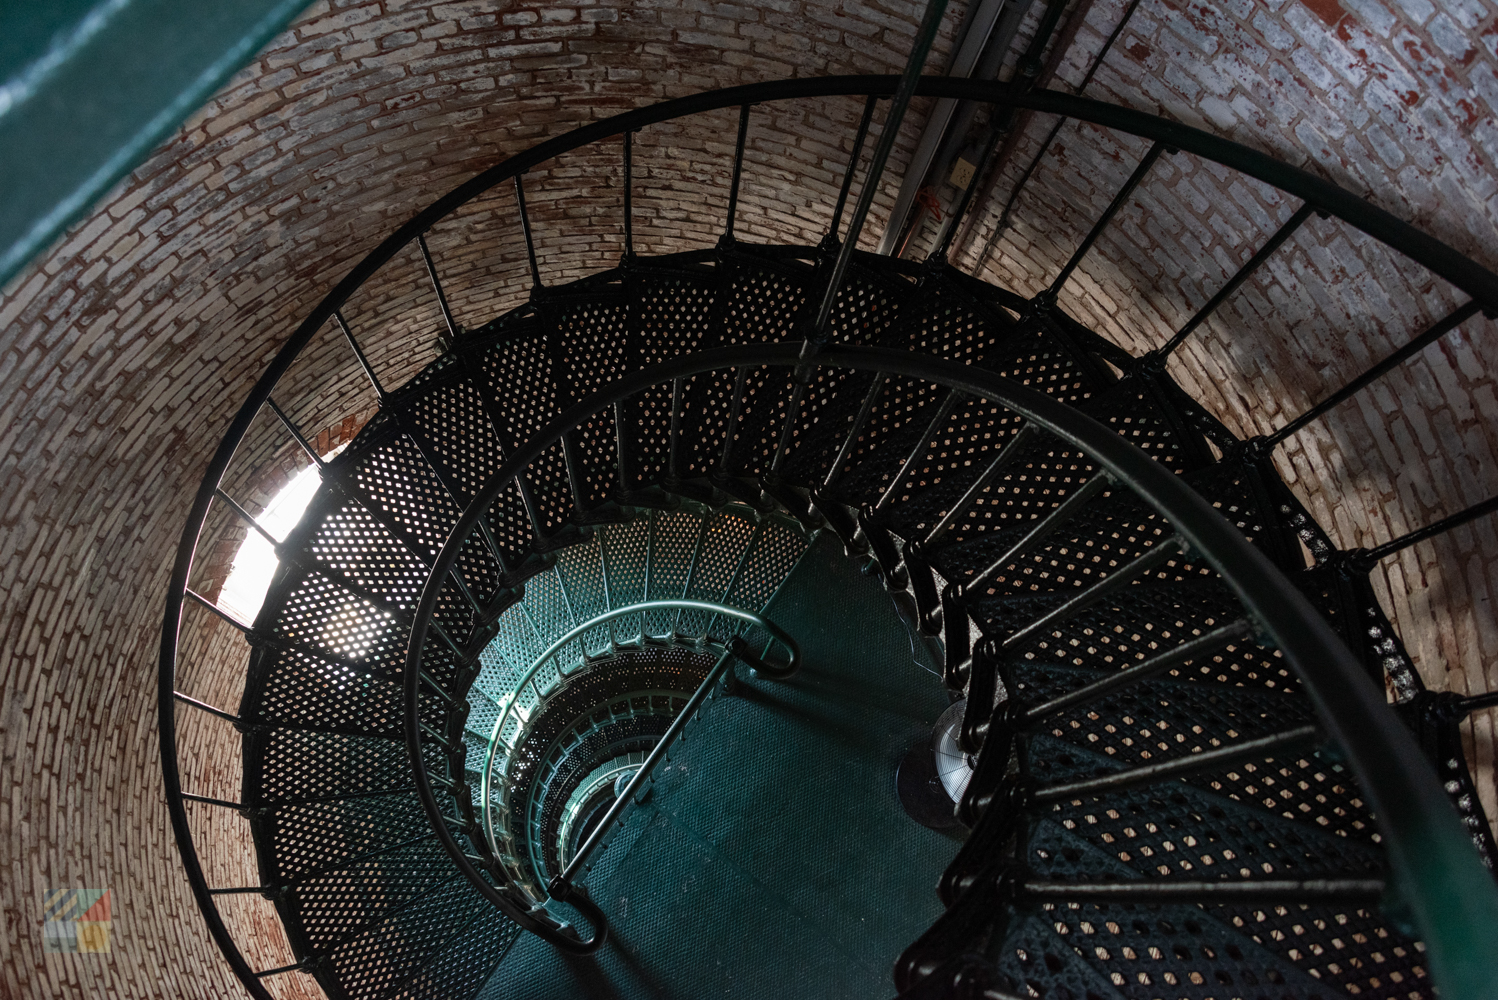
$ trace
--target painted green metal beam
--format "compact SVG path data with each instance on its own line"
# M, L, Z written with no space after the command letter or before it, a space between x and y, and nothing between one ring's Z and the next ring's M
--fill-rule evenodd
M0 4L0 227L0 285L7 281L162 141L308 4L308 0L50 0Z

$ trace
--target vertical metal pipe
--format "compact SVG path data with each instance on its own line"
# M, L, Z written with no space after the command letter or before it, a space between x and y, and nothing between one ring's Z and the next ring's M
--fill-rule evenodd
M981 268L1007 226L1019 196L1048 152L1060 131L1069 119L1062 117L1057 120L1035 155L1020 176L1007 199L994 230L978 260L978 267ZM1141 0L1130 0L1121 18L1091 63L1083 78L1073 92L1080 97L1084 92L1115 42L1129 22ZM975 182L982 175L975 172Z

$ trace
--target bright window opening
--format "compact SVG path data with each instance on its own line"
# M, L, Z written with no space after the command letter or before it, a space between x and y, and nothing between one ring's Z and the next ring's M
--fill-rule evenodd
M253 622L263 604L278 564L274 548L261 534L251 529L236 555L217 602L219 608L243 622ZM278 541L285 539L299 521L321 484L316 466L309 465L290 481L273 499L256 520Z

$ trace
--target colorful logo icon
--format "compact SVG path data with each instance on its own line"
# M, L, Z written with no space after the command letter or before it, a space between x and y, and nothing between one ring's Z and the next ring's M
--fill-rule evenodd
M106 953L110 951L111 909L111 890L69 888L49 890L44 897L43 951L50 953Z

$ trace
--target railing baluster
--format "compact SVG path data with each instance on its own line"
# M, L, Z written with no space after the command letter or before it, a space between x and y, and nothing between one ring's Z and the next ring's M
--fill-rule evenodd
M822 486L823 493L830 490L839 477L840 473L867 421L887 379L886 373L880 371L874 377L849 430L829 470Z
M1151 146L1133 172L1116 194L1067 263L1043 295L1049 300L1053 300L1110 222L1148 173L1165 149L1159 141Z
M216 605L189 588L185 590L185 596L194 601L247 636L253 635L254 631L252 627L238 620L217 607Z
M1498 690L1477 695L1462 697L1456 705L1457 710L1461 712L1463 716L1472 712L1492 707L1498 706Z
M827 236L824 241L829 247L838 244L842 218L848 197L878 98L871 95L866 100L861 119L855 137L852 150L835 206Z
M735 241L734 226L744 160L749 116L751 106L746 104L740 107L736 146L728 202L725 230L719 242L720 248L729 246Z
M949 389L916 445L902 464L898 472L876 504L875 510L883 510L895 497L904 481L929 448L932 441L946 423L956 405L965 398L966 394L959 391Z
M716 514L710 513L701 518L698 534L690 560L687 574L684 582L680 599L684 600L688 599L692 585L695 581L695 576L710 524ZM678 608L672 632L679 634L681 619L685 609Z
M1170 559L1179 556L1184 548L1184 543L1179 537L1173 536L1151 547L1148 551L1067 599L1060 605L1017 630L1003 641L1002 648L1007 651L1021 646L1035 635L1076 614L1111 593L1125 586L1138 576L1152 571Z
M850 223L848 237L842 244L823 293L810 334L803 344L800 360L804 363L819 350L840 288L880 184L883 172L897 140L900 128L946 9L946 0L929 0L886 118Z
M425 670L420 670L419 675L419 682L424 684L450 707L455 704L455 696L448 691Z
M532 295L540 292L543 288L539 270L533 236L525 200L523 184L523 174L517 174L514 178L514 186L523 235L525 241L532 280Z
M440 624L435 618L429 623L429 629L436 633L437 637L442 641L460 662L466 661L467 657L465 653Z
M387 395L375 373L371 364L353 334L350 327L340 311L335 311L333 315L336 323L344 335L358 362L372 386L382 406L387 399Z
M604 533L600 532L596 536L598 540L600 560L600 565L604 608L605 612L613 610L610 588L610 568L606 549ZM612 638L612 628L609 634Z
M456 344L460 330L453 317L425 238L424 233L417 236L419 248L434 289L442 315L446 325L450 339L450 344Z
M1027 422L1022 424L1011 438L959 500L931 531L923 543L923 547L929 547L939 540L971 507L1004 469L1008 467L1028 443L1041 433L1041 429L1036 425Z
M575 509L580 513L588 510L583 487L584 477L582 461L578 453L574 429L568 429L561 438L564 464Z
M300 962L286 966L254 973L257 978L265 978L290 972L302 970L305 966Z
M215 488L214 494L230 508L232 512L266 540L278 554L282 546L282 540L277 539L240 505L231 497L220 488Z
M632 141L633 131L625 131L623 135L623 209L624 213L625 259L630 261L634 256L632 217Z
M727 604L733 589L737 584L751 552L760 540L765 530L765 522L759 522L755 527L744 547L737 562L733 573L723 591L718 603Z
M541 517L539 507L535 499L534 492L528 480L522 475L518 475L516 479L517 490L532 526L533 533L538 540L543 540L547 537Z
M1246 619L1204 634L1146 660L1026 710L1020 720L1021 727L1028 728L1038 724L1050 716L1072 707L1095 702L1112 692L1145 680L1252 634L1254 625Z
M488 523L487 516L478 518L479 530L485 541L486 545L495 559L500 572L504 576L509 576L511 572L508 562L504 557Z
M1357 554L1369 566L1390 555L1415 544L1456 528L1478 518L1485 516L1498 510L1498 495L1454 514Z
M1270 238L1196 314L1157 352L1150 352L1162 356L1170 354L1224 302L1306 222L1317 210L1308 202L1300 207Z
M719 470L720 475L727 477L730 464L730 459L733 443L741 413L747 369L740 366L736 371L733 393L730 406L730 413L725 432L725 439L722 451Z
M678 453L681 427L683 387L683 379L679 377L672 380L672 405L669 440L667 479L673 484L679 481Z
M626 452L626 430L623 401L616 401L613 405L615 424L617 473L619 482L618 486L621 497L626 497L632 492L628 471Z
M800 413L800 409L806 387L802 382L798 381L793 384L792 394L787 406L786 416L770 466L770 472L778 474L789 446Z
M1317 740L1321 733L1316 725L1305 725L1266 736L1242 741L1158 763L1139 766L1105 775L1036 788L1031 796L1031 801L1038 805L1103 794L1179 778L1248 758L1273 755L1278 751Z
M186 801L198 802L224 808L228 808L237 811L241 811L245 808L244 804L215 798L186 793L181 793L181 798Z
M1471 301L1453 311L1384 359L1264 440L1265 447L1273 448L1314 420L1319 418L1411 357L1457 328L1478 313L1480 307L1476 301Z
M451 579L456 583L461 595L474 613L477 620L484 617L482 604L476 598L466 580L455 566L450 572Z
M316 466L321 470L325 465L324 461L296 426L275 402L272 397L267 396L266 403L294 438L296 442L311 459Z
M191 697L179 691L174 690L173 695L176 700L189 705L209 714L238 725L243 721L240 717L218 709L200 700Z
M1070 119L1059 117L1012 189L994 229L987 241L984 249L977 262L977 269L981 269L999 238L1006 229L1020 194L1049 150L1061 130ZM1130 0L1121 18L1093 60L1084 76L1073 93L1079 96L1083 94L1114 44L1125 28L1139 5L1140 0ZM974 184L982 175L976 172L974 178Z
M651 599L650 595L656 527L656 511L650 508L647 512L647 534L644 567L644 580L643 599L647 601ZM642 624L644 619L644 612L641 612Z
M1104 471L1096 474L1081 487L1064 500L1013 546L992 564L959 586L960 597L964 599L975 594L1006 566L1025 555L1088 501L1111 485L1114 480L1110 473Z

